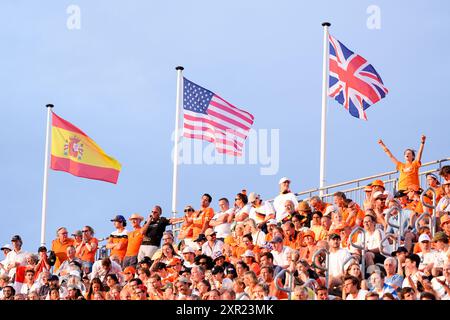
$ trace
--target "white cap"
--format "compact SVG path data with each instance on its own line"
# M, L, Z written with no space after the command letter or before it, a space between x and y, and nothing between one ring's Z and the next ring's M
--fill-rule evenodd
M279 184L281 184L286 181L289 181L290 183L290 179L286 177L282 177L279 181Z
M81 278L81 275L79 271L75 270L71 270L69 274L71 276L75 276Z
M251 203L257 199L258 197L259 199L259 195L254 192L251 192L248 197L248 202Z
M277 225L277 221L274 219L270 219L267 221L267 225Z
M241 257L255 257L255 255L253 251L251 250L246 250L244 254L241 255Z
M419 242L428 241L430 242L431 240L428 234L424 233L420 235L418 240Z
M384 194L384 192L378 191L377 191L373 194L372 198L375 199L379 198L378 197L382 196L384 197L388 195Z
M325 211L324 216L328 216L332 214L331 213L338 210L336 206L334 205L329 205L331 206L327 206Z
M188 253L195 253L195 250L189 246L186 246L183 250L182 252L183 254Z
M6 249L8 249L12 251L12 246L10 244L6 244L2 246L1 249L1 250Z

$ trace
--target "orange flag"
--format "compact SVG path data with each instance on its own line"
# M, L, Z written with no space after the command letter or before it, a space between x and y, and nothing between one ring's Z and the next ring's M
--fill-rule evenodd
M68 172L76 176L85 178L106 181L116 184L121 168L121 164L115 159L106 154L94 141L78 128L69 122L61 118L52 112L52 135L51 158L51 169L55 170Z

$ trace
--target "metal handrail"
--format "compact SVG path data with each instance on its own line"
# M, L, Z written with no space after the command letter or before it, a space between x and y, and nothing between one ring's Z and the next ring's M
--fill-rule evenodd
M416 219L415 224L415 229L418 233L420 226L419 222L426 218L427 217L431 217L431 215L429 213L425 212L423 213ZM431 222L431 219L430 220Z
M292 289L291 286L293 282L293 280L292 278L294 277L292 273L286 269L283 269L275 276L274 281L275 285L277 289L288 293L288 300L291 300ZM290 280L291 285L290 285L287 287L280 287L278 284L278 279L286 273L288 273L289 274L291 279Z
M431 209L430 229L432 237L434 237L436 225L436 193L434 189L435 188L430 187L426 190L424 190L420 196L420 199L423 205L424 206L430 209ZM432 195L432 205L428 204L424 201L424 197L428 191L431 191Z
M388 252L384 251L384 247L383 243L389 239L391 238L393 240L394 244L394 250L397 250L398 248L398 240L397 242L398 237L397 235L392 233L388 233L382 239L380 243L380 252L383 256L388 257L392 256Z
M325 248L321 248L321 249L315 251L312 257L312 265L313 267L323 271L325 271L326 285L326 287L328 287L329 277L329 251L326 249ZM317 256L322 253L323 252L324 252L326 257L325 258L325 267L324 267L320 265L316 265L315 261Z
M350 234L349 236L350 244L350 245L357 249L361 250L361 269L363 272L363 277L365 280L365 257L366 249L365 251L366 234L366 230L361 227L357 226L359 227L354 228ZM363 237L362 241L363 245L361 246L353 242L353 236L360 231L363 235Z
M390 176L398 173L398 170L395 170L369 176L361 178L351 180L343 182L322 187L323 188L315 188L301 191L294 194L298 197L305 195L311 195L314 193L320 193L318 192L351 184L359 184L363 181L379 178L386 176ZM421 168L427 167L427 166L439 164L439 168L430 170L424 171L419 172L419 176L422 176L428 173L437 172L442 166L442 162L450 161L450 158L446 158L442 159L429 162L422 164ZM344 192L355 191L366 187L363 185L343 191ZM398 179L393 179L389 178L388 180L384 181L386 183L395 181ZM332 194L326 194L321 196L322 199Z

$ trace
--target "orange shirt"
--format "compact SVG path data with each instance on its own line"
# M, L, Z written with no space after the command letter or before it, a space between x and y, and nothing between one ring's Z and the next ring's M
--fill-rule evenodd
M52 245L51 250L55 252L56 257L56 261L54 265L54 272L56 272L63 261L64 262L68 258L66 253L67 249L67 247L74 244L74 239L72 238L68 238L63 242L65 243L61 243L59 239L56 239L52 241Z
M89 251L85 244L82 244L82 246L80 252L77 256L79 258L83 261L91 262L95 262L95 256L98 246L98 241L97 239L93 237L88 242L90 246L94 245L95 244L96 249L91 251Z
M128 233L128 241L127 248L125 256L130 256L128 257L137 256L139 252L139 251L143 238L143 236L140 231L143 228L139 228L137 229L132 231Z
M288 296L287 292L280 290L278 290L275 284L275 283L274 279L269 285L270 290L269 293L272 296L274 296L278 298L278 300L287 299L288 297ZM282 287L283 287L282 282L281 284L281 280L279 277L278 282L279 286Z
M358 226L362 226L362 222L364 218L365 214L363 210L362 211L358 204L356 204L357 211L356 215L355 215L352 217L347 225L351 227L354 227L356 222L356 219L359 218L361 222L361 225ZM344 209L342 212L343 222L347 221L347 219L350 213L350 210L348 209Z
M406 206L406 208L418 213L423 213L424 211L422 203L419 201L414 201L410 203Z
M116 256L117 256L120 261L122 261L125 255L127 249L128 239L128 235L126 229L121 232L115 231L111 234L109 239L109 243L113 243L115 244L119 243L121 244L121 248L119 249L113 248L110 253L110 257L115 255Z
M211 220L214 215L214 211L212 208L208 207L207 208L194 212L192 228L193 229L192 234L192 239L196 239L203 229L206 224Z
M410 185L415 185L420 186L419 175L418 177L420 165L422 163L415 160L410 164L409 165L404 163L398 162L397 161L396 169L400 172L399 177L398 186L397 190L407 190Z

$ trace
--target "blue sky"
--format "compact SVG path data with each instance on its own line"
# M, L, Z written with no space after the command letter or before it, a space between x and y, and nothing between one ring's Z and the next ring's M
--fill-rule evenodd
M46 242L50 243L58 226L66 226L71 232L87 224L94 227L97 237L107 236L114 228L109 220L116 214L128 215L137 211L146 217L153 205L161 204L166 216L170 216L172 184L171 135L174 128L177 64L185 67L184 76L255 115L254 129L280 129L279 170L275 175L261 175L259 164L227 165L180 165L178 209L188 203L198 208L201 195L206 192L212 194L214 209L219 198L225 196L231 199L242 189L257 191L266 199L277 194L279 177L287 176L292 179L292 190L299 191L317 187L319 181L322 56L322 21L331 21L330 33L352 50L366 58L377 70L389 91L387 97L367 110L368 122L352 117L332 99L328 101L327 146L327 180L330 184L391 170L393 166L376 142L381 137L399 159L405 147L418 148L421 133L428 136L423 162L449 157L450 145L444 126L450 115L448 104L450 93L447 87L450 4L445 1L345 1L345 5L336 1L196 1L81 1L8 1L0 2L0 34L3 44L0 54L0 98L2 126L0 126L1 200L0 243L8 243L13 234L22 234L25 250L35 251L39 247L46 117L46 103L53 103L57 114L79 127L122 164L118 185L79 178L63 172L49 171L49 179ZM66 24L71 15L65 12L70 5L77 5L81 13L81 29L70 30ZM370 16L366 11L371 4L380 8L381 29L369 29L365 23Z

